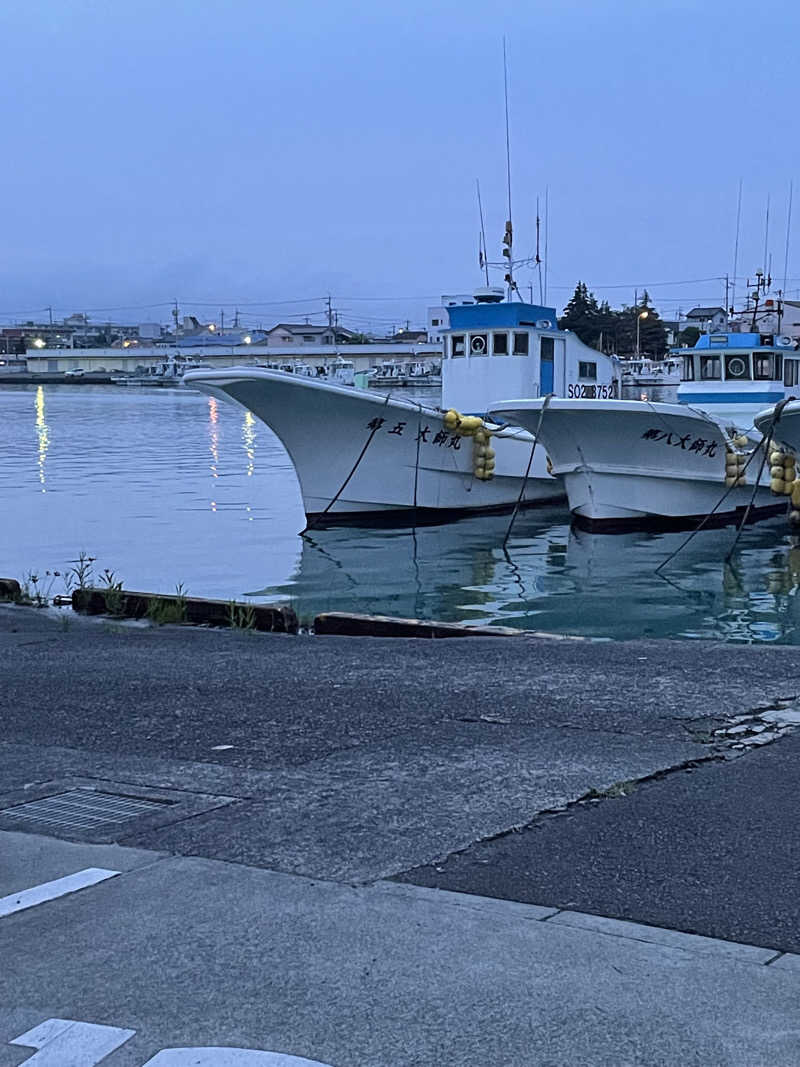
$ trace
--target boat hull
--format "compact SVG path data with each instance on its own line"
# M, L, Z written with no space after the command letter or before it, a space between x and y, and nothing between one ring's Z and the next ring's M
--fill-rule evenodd
M525 506L564 498L563 483L548 474L543 450L537 448L529 477L523 486L533 438L521 430L503 431L507 436L492 438L496 454L495 478L484 482L473 475L473 442L444 429L441 410L414 401L377 396L373 393L266 370L237 368L189 373L185 380L188 386L241 405L271 428L287 451L297 474L307 519L311 523L437 521L470 513L509 510L521 496Z
M540 441L550 456L554 472L564 478L570 509L577 523L586 528L611 531L635 528L690 528L705 519L707 524L718 525L738 521L750 507L748 518L753 521L786 511L787 499L770 492L768 466L754 492L754 482L761 464L760 453L753 457L745 477L748 484L726 489L726 435L721 425L705 414L673 404L646 404L628 401L573 401L552 399L541 421ZM537 425L544 401L511 401L493 406L493 413L525 426Z

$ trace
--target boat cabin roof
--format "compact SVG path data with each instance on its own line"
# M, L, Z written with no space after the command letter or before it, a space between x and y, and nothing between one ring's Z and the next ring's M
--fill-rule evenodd
M516 302L504 302L500 303L480 303L448 307L450 326L444 333L477 330L486 330L524 327L558 331L557 318L555 308Z
M753 333L718 333L702 334L698 339L693 350L708 349L745 349L749 351L755 348L776 348L782 351L793 348L793 338L770 334Z

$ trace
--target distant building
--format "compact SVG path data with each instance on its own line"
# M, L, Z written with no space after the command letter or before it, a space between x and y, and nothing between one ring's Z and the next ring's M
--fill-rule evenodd
M441 331L449 328L449 319L448 308L456 306L472 305L476 302L473 294L460 294L450 295L446 294L441 296L441 304L435 307L428 308L428 316L427 321L428 325L427 334L429 343L442 343Z
M271 347L284 347L290 345L331 345L339 343L346 343L355 336L353 332L345 328L338 326L280 323L264 332L265 339L264 343Z
M420 330L404 329L393 334L391 340L395 342L415 344L420 343L426 343L428 340L428 331L424 329Z
M686 314L685 327L694 326L704 333L723 331L726 325L727 317L725 309L721 307L695 307Z

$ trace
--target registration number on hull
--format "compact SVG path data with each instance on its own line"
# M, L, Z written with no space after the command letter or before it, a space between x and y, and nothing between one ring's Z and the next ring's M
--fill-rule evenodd
M567 397L571 399L615 399L615 387L613 383L607 384L568 384Z

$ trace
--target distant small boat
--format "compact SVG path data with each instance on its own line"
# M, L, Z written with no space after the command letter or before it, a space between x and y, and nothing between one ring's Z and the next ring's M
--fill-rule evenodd
M170 355L167 359L154 364L139 374L127 374L112 376L111 381L114 385L129 386L162 387L173 387L181 385L185 371L203 369L203 364L179 355Z
M661 360L647 359L634 359L624 360L621 364L622 386L677 386L681 379L681 360L674 357Z

